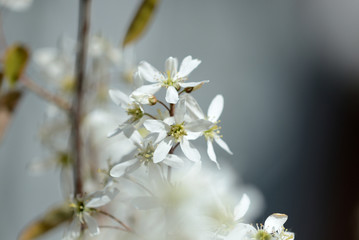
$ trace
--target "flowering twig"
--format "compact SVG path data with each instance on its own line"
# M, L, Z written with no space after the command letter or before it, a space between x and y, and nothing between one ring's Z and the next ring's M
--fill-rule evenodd
M75 195L82 195L83 191L82 176L81 170L82 170L81 142L81 134L80 130L82 113L82 103L84 91L85 72L86 62L86 56L88 41L88 35L90 24L91 0L80 0L79 13L78 38L77 43L76 68L76 79L75 96L74 96L71 115L72 119L72 148L74 160L74 177Z
M124 223L119 219L112 215L104 211L100 210L98 210L98 213L102 214L114 220L120 224L120 225L124 227L126 231L131 232L132 232L132 229Z
M20 80L26 88L30 90L36 94L40 97L54 104L58 107L62 109L62 110L69 111L70 109L71 108L69 103L65 101L61 98L51 93L36 83L26 76L25 76L20 79Z

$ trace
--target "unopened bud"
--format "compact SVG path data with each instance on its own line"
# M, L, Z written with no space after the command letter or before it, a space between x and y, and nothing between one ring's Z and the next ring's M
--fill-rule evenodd
M203 86L204 82L203 82L198 85L194 87L193 86L193 91L195 91L199 89Z
M191 93L193 91L194 87L188 87L184 89L186 93Z
M149 104L151 105L155 105L157 102L157 98L154 96L152 96L148 98Z

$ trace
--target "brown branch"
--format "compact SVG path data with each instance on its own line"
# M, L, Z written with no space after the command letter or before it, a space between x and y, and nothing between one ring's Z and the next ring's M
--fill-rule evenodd
M81 119L83 114L82 109L82 104L84 92L84 87L85 77L87 50L88 40L88 36L90 24L91 6L91 0L80 0L79 11L78 37L77 42L76 67L75 66L76 74L76 80L75 95L73 99L73 103L71 111L72 123L72 149L74 160L74 177L75 195L83 195L82 170L82 154L81 125Z
M156 101L159 103L167 109L169 113L171 111L166 104L165 105L162 101L158 100Z
M48 101L54 104L61 109L64 110L68 112L71 109L70 104L61 98L51 93L47 90L43 88L35 82L30 79L26 76L23 76L25 77L20 78L20 82L28 89L43 99Z

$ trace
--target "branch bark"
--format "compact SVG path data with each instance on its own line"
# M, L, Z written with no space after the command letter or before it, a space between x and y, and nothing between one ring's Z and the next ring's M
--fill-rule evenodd
M83 163L82 154L81 124L81 121L83 114L82 104L84 92L84 88L86 67L86 62L88 41L88 37L90 25L91 5L91 0L80 0L79 11L78 33L76 63L75 69L76 73L76 82L75 93L71 110L72 124L72 137L71 141L74 160L74 177L75 195L83 195L82 170Z

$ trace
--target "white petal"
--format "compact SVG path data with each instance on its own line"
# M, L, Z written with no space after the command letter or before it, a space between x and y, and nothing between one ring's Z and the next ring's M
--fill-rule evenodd
M208 83L210 81L208 80L202 80L204 81L196 82L185 82L179 83L180 86L184 88L191 87L195 87L204 83Z
M131 173L138 169L140 166L141 168L141 163L142 162L138 161L136 162L132 165L127 168L126 169L126 173Z
M240 223L236 225L235 229L234 229L229 233L225 239L226 240L235 240L248 239L252 239L252 237L256 232L256 230L252 225Z
M112 191L112 192L107 189L106 189L102 191L97 191L87 196L85 202L85 206L89 208L95 208L103 206L107 204L117 195L118 191Z
M155 84L151 84L142 86L133 91L130 96L132 98L138 98L142 96L148 96L148 97L152 96L157 92L160 90L161 86L160 84L156 83Z
M122 132L122 129L118 127L119 128L117 128L111 132L107 134L107 138L110 138L115 136Z
M185 129L194 132L202 132L208 130L213 124L213 123L207 120L202 119L198 119L198 120L193 121L185 124Z
M188 159L192 161L196 162L200 161L201 157L199 151L185 138L184 137L180 143L180 146L183 152Z
M176 155L172 154L168 154L166 158L163 161L163 163L174 168L178 168L182 167L184 163L182 159Z
M165 65L166 73L170 73L170 77L173 79L177 73L178 63L178 62L177 58L170 57L166 60Z
M128 96L119 90L114 90L110 89L109 92L110 97L115 104L119 105L123 108L126 109L128 105L130 102L130 100Z
M110 171L110 175L113 177L119 177L123 176L126 172L127 168L128 168L133 165L139 160L135 159L131 159L131 160L123 162L120 163L115 165Z
M270 215L266 220L264 224L264 228L266 231L271 233L277 231L281 231L282 229L282 227L287 220L288 218L288 216L284 214L276 213L271 215Z
M138 132L140 131L134 130L132 134L129 138L135 143L137 147L141 147L143 142L144 142L144 140L140 133Z
M144 126L148 131L153 132L166 132L166 125L163 121L150 119L144 122Z
M245 215L249 208L250 204L250 200L247 194L243 194L242 198L241 199L237 205L235 206L234 211L234 217L235 221L237 221L243 217Z
M86 211L83 216L84 216L84 219L86 223L89 233L90 236L94 236L100 234L100 230L96 221L93 217L91 217Z
M211 140L207 140L207 153L210 159L211 160L216 163L218 168L220 168L218 163L216 159L216 155L214 151L213 145Z
M144 84L144 80L143 79L138 71L137 71L133 74L134 84L137 88L138 87L143 85Z
M190 56L186 56L188 57L184 58L181 64L179 71L177 75L180 78L185 77L191 73L201 62L200 60L196 59L192 59L192 57Z
M223 96L221 95L217 95L211 102L209 107L208 110L207 117L208 115L208 120L213 121L211 122L216 122L219 118L223 110L224 102Z
M189 140L194 140L198 138L202 135L202 132L193 132L187 131L186 139Z
M78 217L76 216L75 215L70 225L66 231L65 232L64 237L63 235L63 240L73 240L77 239L80 235L81 231L81 223Z
M169 126L170 126L176 123L175 118L173 117L170 117L166 118L162 121Z
M156 163L163 161L167 155L173 144L172 145L172 141L170 137L165 138L162 142L160 142L154 152L153 158L153 162Z
M176 104L178 101L179 100L179 96L177 91L175 87L171 86L170 85L167 89L166 93L166 97L165 98L168 103Z
M186 105L187 114L194 120L199 119L204 119L205 117L205 116L197 101L196 101L194 97L189 94L183 94L180 99L185 99Z
M144 61L139 64L138 70L141 76L142 77L147 81L155 83L155 82L159 82L159 79L163 79L163 75L155 68L147 62Z
M186 111L186 107L185 100L183 99L181 99L176 106L175 111L175 116L174 114L175 122L178 124L182 123L184 120L185 115Z
M230 154L233 155L232 151L230 150L228 146L223 139L218 136L219 137L215 137L214 139L219 146Z

